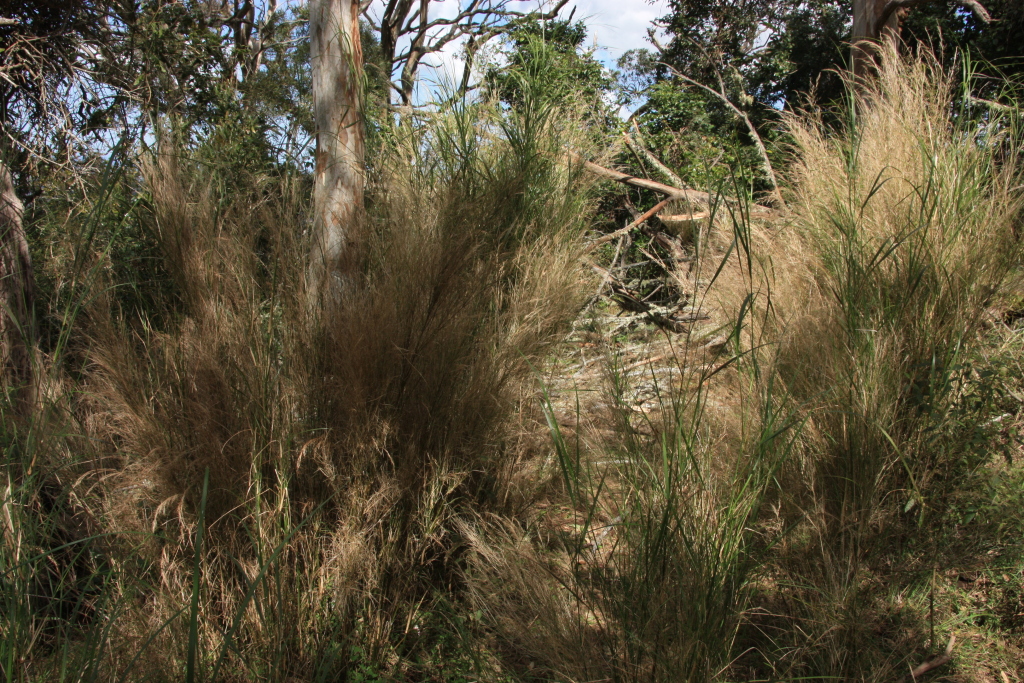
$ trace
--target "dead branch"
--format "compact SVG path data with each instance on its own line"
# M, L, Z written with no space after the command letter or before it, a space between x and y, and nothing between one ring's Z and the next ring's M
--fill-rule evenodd
M661 201L649 210L625 227L594 240L583 253L590 253L599 246L622 236L651 218L659 211L669 204L673 200L670 198Z
M918 677L943 665L950 661L954 644L956 639L956 635L951 635L943 654L932 660L923 663L911 671L910 677L912 681L917 679Z
M706 311L683 305L667 306L654 305L644 300L640 293L631 289L608 270L588 260L587 264L603 278L602 287L610 283L613 292L612 297L623 309L647 318L658 326L675 333L685 332L688 325L711 318Z
M595 175L643 189L654 191L665 195L671 199L680 199L703 204L712 204L715 198L708 193L687 188L677 188L655 181L634 176L600 166L592 162L584 160L577 155L570 152L570 157L579 162L583 163L584 168ZM778 213L771 208L753 203L750 208L752 213L764 217L773 216Z
M582 161L585 168L595 175L643 189L651 190L665 195L672 199L681 199L703 203L708 203L711 199L710 194L696 190L676 188L659 182L634 176L600 166L592 162L583 160L576 155L570 155Z

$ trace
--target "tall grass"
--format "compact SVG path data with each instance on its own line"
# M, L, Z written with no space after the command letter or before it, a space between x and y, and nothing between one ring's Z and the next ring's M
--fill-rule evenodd
M508 441L523 382L576 314L584 296L574 240L586 224L589 192L579 169L561 162L563 148L576 145L571 113L555 108L523 81L533 106L507 113L488 103L462 104L383 137L369 172L367 256L359 289L341 303L312 308L304 291L306 203L302 185L287 177L218 178L217 169L190 162L186 151L166 146L139 166L145 193L141 211L168 280L155 307L145 312L120 308L110 276L97 278L73 334L80 363L55 403L86 436L51 434L54 448L28 456L15 453L28 442L11 433L5 471L16 478L15 458L34 458L36 475L52 480L68 450L88 444L89 463L79 463L55 505L92 519L108 541L88 544L109 568L93 613L56 640L74 652L91 649L91 666L68 671L67 676L101 680L336 680L357 670L402 677L434 643L417 643L419 625L435 604L458 594L463 543L458 520L500 507L516 455ZM3 566L5 675L11 680L44 680L62 665L36 632L38 605L30 604L32 576L48 559L26 564L26 536L39 538L36 520L11 491L32 489L23 478L7 487Z
M890 680L926 654L920 642L879 639L887 608L865 587L890 580L885 567L902 560L901 544L913 539L926 546L948 492L996 452L990 441L976 439L994 415L977 393L993 390L979 354L992 309L1007 305L1020 259L1020 139L1012 109L994 107L980 113L957 89L961 85L926 54L908 58L887 52L875 81L850 89L849 116L844 127L830 129L816 112L790 116L786 125L794 145L788 183L792 213L774 226L754 225L741 207L724 208L733 230L715 227L694 260L712 282L694 298L724 309L731 355L706 355L702 334L673 344L672 379L650 372L658 395L654 412L645 417L626 397L631 377L612 364L605 392L613 417L600 430L566 435L550 409L549 422L573 519L554 532L562 541L554 561L543 540L554 533L543 525L482 527L476 538L475 602L488 614L511 662L540 664L539 675L566 680L713 680L749 677ZM701 273L683 273L678 280L693 282Z
M712 681L725 676L735 655L735 641L754 585L779 531L761 524L773 497L773 482L798 440L801 419L774 378L773 353L760 339L765 323L751 321L754 306L763 313L764 263L750 251L753 241L744 206L724 207L723 232L697 245L700 272L680 274L680 282L708 276L707 289L743 289L720 293L715 302L736 304L719 328L734 343L707 347L707 334L694 331L669 341L667 366L622 367L609 354L602 390L607 414L592 416L598 428L588 432L579 413L571 432L565 433L550 399L545 402L545 411L571 517L555 530L541 523L523 526L483 523L474 537L475 558L471 583L476 603L502 640L508 661L521 668L527 662L539 680ZM653 408L638 408L629 397L640 382L653 388ZM711 306L706 290L694 295L697 308Z
M798 155L792 170L794 215L790 262L775 303L788 317L780 353L779 375L795 398L807 406L809 422L804 445L806 497L798 504L814 529L806 570L819 574L814 580L846 613L828 620L831 639L848 639L836 653L819 641L825 673L851 675L877 666L858 653L863 623L856 612L861 574L894 508L927 512L938 481L956 476L966 450L961 426L969 432L985 415L961 415L971 425L956 425L974 370L969 366L991 306L997 306L1020 259L1020 140L1014 118L993 107L981 117L971 115L958 83L927 53L907 59L884 53L878 76L864 88L851 88L849 120L838 133L829 132L817 117L791 117L788 126Z
M168 143L140 161L123 188L141 188L129 207L165 280L132 298L100 240L55 239L45 268L76 273L45 317L65 321L40 387L41 405L28 419L3 403L0 510L0 674L9 681L256 680L408 680L473 676L479 680L692 681L816 678L890 681L927 652L920 634L877 637L883 607L873 591L906 543L925 547L951 491L995 453L984 335L994 309L1010 304L1020 256L1020 138L1013 109L971 103L931 58L883 54L877 80L851 89L847 124L835 130L813 112L787 119L793 149L786 220L757 225L741 201L723 201L676 279L717 316L719 344L702 331L664 339L665 368L605 366L603 412L564 426L552 401L543 402L558 482L524 482L516 431L536 396L534 373L550 359L591 288L580 265L579 242L591 209L589 183L563 152L588 145L578 118L542 88L542 73L522 76L517 109L460 100L425 117L378 129L368 174L365 256L358 286L320 307L307 295L308 185L297 175L231 175ZM653 406L638 408L629 396L639 381L653 388ZM558 512L545 521L533 496L539 491ZM99 235L87 220L69 235Z

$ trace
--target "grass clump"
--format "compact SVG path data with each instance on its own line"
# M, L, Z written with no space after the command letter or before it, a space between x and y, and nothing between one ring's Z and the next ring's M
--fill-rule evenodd
M436 606L458 595L464 545L458 520L502 508L516 456L509 442L522 383L577 312L583 294L575 239L585 226L589 197L580 169L562 165L556 153L572 142L565 113L541 104L520 115L485 103L455 107L385 139L370 171L365 265L359 289L338 305L311 306L305 288L307 189L293 177L252 176L244 182L255 190L236 193L210 167L191 163L186 150L163 149L139 165L145 196L139 210L166 268L168 284L154 315L118 307L103 259L73 331L79 369L45 409L70 421L73 434L47 433L48 447L20 457L35 460L36 481L16 472L13 442L4 467L11 477L4 509L13 511L4 544L5 596L31 593L31 578L52 555L27 564L19 537L37 533L20 521L13 489L28 492L55 477L71 448L80 454L54 506L89 519L108 542L75 537L109 567L109 580L99 591L102 617L64 633L66 647L82 651L81 632L94 639L89 679L334 680L346 676L412 677L437 651L439 628L424 628ZM3 617L9 680L39 680L68 664L31 635L41 622L38 610L20 602Z
M997 318L1014 300L1020 260L1020 139L1014 110L958 108L958 83L927 55L907 58L888 52L874 81L850 87L849 119L837 130L813 112L786 119L794 150L788 186L790 213L772 224L755 223L741 202L725 201L677 281L710 280L692 294L693 307L718 306L720 344L708 344L706 330L694 331L658 347L667 367L623 370L613 361L589 428L578 402L566 433L554 407L548 416L566 491L560 520L478 532L475 601L488 614L512 665L560 680L889 680L941 653L957 618L936 602L936 569L983 563L977 546L950 552L957 523L948 515L985 487L991 501L1009 499L983 483L1007 454L1006 430L998 422L1019 411L1005 338L1014 336ZM1018 543L1003 536L999 546L1012 576L1020 576ZM644 383L653 397L645 403L632 398Z
M979 357L992 316L1010 297L1020 259L1020 140L1015 116L993 108L979 118L964 108L958 111L957 84L927 53L911 58L885 53L876 78L851 88L850 119L838 133L828 130L817 117L791 117L788 128L796 146L788 260L774 304L785 320L780 340L778 373L794 400L804 404L808 419L801 446L802 495L790 501L804 528L793 536L791 579L816 587L808 595L808 629L816 633L812 668L818 675L875 676L885 666L865 643L872 623L859 612L870 608L860 594L868 572L889 558L897 545L929 528L930 517L941 511L951 487L994 455L987 439L980 449L973 436L992 418L993 403L978 394L999 390L986 375L988 362ZM898 665L891 652L883 661Z
M790 116L787 215L770 220L750 206L739 169L728 193L713 187L708 219L686 236L649 235L636 243L656 271L660 244L673 246L672 286L688 301L689 332L652 333L654 358L624 365L606 344L605 359L558 379L536 407L536 373L559 365L560 343L593 287L580 252L595 193L564 150L587 151L586 121L539 86L541 74L516 76L516 107L461 100L374 132L359 282L339 301L316 303L306 290L309 181L293 170L252 172L241 179L168 143L123 172L133 232L163 280L130 297L106 250L54 240L50 280L63 284L43 317L63 321L59 344L46 347L40 405L30 417L4 407L0 493L0 673L8 680L291 680L698 681L827 679L891 680L941 652L951 633L962 636L950 668L1019 676L1021 571L1020 461L1015 436L1024 384L1018 328L1021 194L1020 137L1015 109L969 101L933 59L884 53L875 79L851 86L847 122L836 129L816 112ZM523 434L535 417L549 442ZM117 235L85 226L72 234ZM56 271L74 262L73 283Z

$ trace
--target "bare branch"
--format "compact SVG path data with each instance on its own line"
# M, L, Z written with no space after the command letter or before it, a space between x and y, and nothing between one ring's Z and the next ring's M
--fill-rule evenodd
M713 95L720 100L733 111L736 116L744 122L755 143L761 158L763 167L772 185L773 191L773 199L781 209L789 210L781 194L778 183L765 146L761 137L747 114L737 107L723 92L719 92L710 87L683 74L669 64L658 62L671 70L676 77Z
M582 161L584 168L594 174L611 180L643 189L651 190L665 195L672 199L683 199L698 202L707 202L709 198L708 194L697 190L677 188L655 181L634 176L600 166L592 162L583 160L576 155L569 153L578 161Z
M583 253L589 253L596 249L598 246L625 235L631 230L653 217L659 211L667 206L673 200L669 198L660 202L628 225L611 233L605 235L591 242Z
M941 666L951 661L953 648L956 640L956 635L951 635L943 654L932 660L923 663L911 671L910 676L911 681L915 680L920 676Z
M541 21L555 18L564 6L568 5L568 0L556 0L547 11L536 10L527 12L510 9L511 0L471 0L453 17L438 17L430 20L425 10L430 0L387 0L378 20L370 21L380 32L382 50L390 63L392 77L396 82L394 86L403 106L411 106L412 92L419 66L425 56L442 50L452 42L469 35L475 39L474 52L490 39L511 30L516 20L529 18ZM409 36L409 47L401 51L397 49L400 38ZM468 82L462 89L468 89Z
M667 196L671 199L680 199L695 203L710 204L716 200L709 193L687 188L678 188L645 178L641 178L603 167L584 159L576 154L569 152L569 156L577 163L581 163L586 170L598 176L643 189L654 191ZM765 217L778 215L774 209L753 203L750 208L752 213Z

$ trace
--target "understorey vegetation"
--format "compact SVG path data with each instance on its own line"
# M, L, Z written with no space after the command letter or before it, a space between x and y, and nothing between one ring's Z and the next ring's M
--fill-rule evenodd
M345 237L347 271L335 274L317 260L323 234L306 9L270 10L226 58L209 7L146 4L136 16L109 20L125 32L92 74L58 73L54 56L0 22L0 38L40 61L2 62L5 140L33 275L23 320L7 301L0 327L5 374L0 403L0 681L294 681L694 682L827 680L1024 682L1024 384L1024 123L1014 66L975 35L961 45L874 44L867 74L828 70L819 95L792 74L759 104L742 96L759 70L727 64L722 34L684 41L697 16L676 2L660 55L632 53L613 75L585 47L586 25L550 16L509 14L467 29L467 71L415 94L395 56L398 25L362 25L362 202ZM804 45L771 37L767 52L797 60ZM835 7L801 5L824 29L836 23ZM32 365L14 368L11 329L23 339ZM812 20L790 7L778 30ZM88 45L92 24L61 23ZM0 269L10 278L12 244L2 243ZM117 60L131 58L143 74L132 82Z

